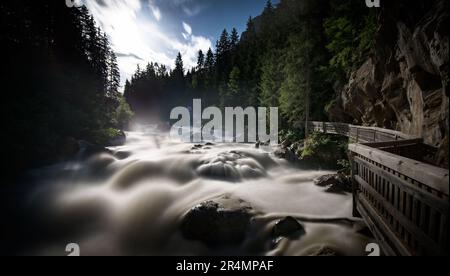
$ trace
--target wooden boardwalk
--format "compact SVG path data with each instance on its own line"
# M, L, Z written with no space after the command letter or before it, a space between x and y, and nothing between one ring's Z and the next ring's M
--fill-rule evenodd
M423 144L423 139L412 137L396 131L379 128L357 126L339 123L311 122L310 129L314 131L331 134L343 135L350 138L349 152L352 165L354 209L356 214L360 215L365 221L378 241L381 248L386 255L448 255L449 250L448 241L449 185L449 171L432 165L429 161L436 151L433 147Z

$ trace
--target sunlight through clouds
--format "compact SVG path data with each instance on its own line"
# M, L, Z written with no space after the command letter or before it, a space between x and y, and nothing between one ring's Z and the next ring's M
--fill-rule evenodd
M169 68L173 68L175 58L178 52L182 53L186 70L196 66L197 54L199 50L207 51L212 45L211 39L205 37L196 35L192 27L187 23L176 18L171 18L167 19L181 27L179 33L167 30L166 25L161 22L166 22L166 17L163 18L163 14L160 8L156 5L156 1L142 0L125 0L93 1L83 0L85 4L101 27L109 36L112 46L118 57L118 61L121 72L122 85L135 72L137 65L144 67L149 62L156 62L167 65Z

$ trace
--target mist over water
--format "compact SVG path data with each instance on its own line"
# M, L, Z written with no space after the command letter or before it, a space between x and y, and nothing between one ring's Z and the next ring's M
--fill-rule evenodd
M82 255L298 255L311 255L323 248L330 248L342 255L362 255L370 239L359 233L359 224L347 222L302 222L307 234L297 239L285 239L274 245L268 242L273 225L280 219L289 215L300 218L352 218L352 199L350 194L335 194L325 192L325 188L314 185L313 180L317 177L334 172L301 170L274 156L272 147L257 148L249 144L209 144L202 147L170 140L167 135L147 126L127 134L127 143L123 146L111 148L112 154L101 153L81 162L69 162L34 172L36 181L31 192L26 194L25 212L31 214L36 232L40 234L29 242L19 254L44 255L66 255L65 246L70 243L76 243L80 245ZM210 248L200 242L185 239L180 230L181 221L189 210L200 203L224 195L241 199L249 203L257 213L247 238L241 245L217 249Z

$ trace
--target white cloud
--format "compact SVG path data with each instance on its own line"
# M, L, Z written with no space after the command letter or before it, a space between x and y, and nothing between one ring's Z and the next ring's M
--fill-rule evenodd
M182 9L183 11L187 16L192 17L197 15L201 13L204 8L203 6L198 5L196 6L191 7L183 6Z
M150 7L153 15L157 21L160 21L162 17L160 9L158 7L151 5Z
M181 22L184 30L184 34L167 32L162 25L157 24L154 20L150 20L152 16L159 21L161 18L161 11L152 9L147 10L152 14L145 14L140 0L112 0L106 1L101 4L97 1L92 1L84 0L86 5L97 21L110 38L113 50L117 53L122 53L118 57L118 62L121 73L122 84L131 77L135 71L138 64L143 67L149 62L156 62L166 65L170 68L174 68L174 61L178 51L182 54L186 70L196 66L197 54L199 50L207 51L212 46L212 42L207 38L195 35L191 26L185 22ZM157 8L154 4L151 7ZM147 2L151 4L154 2Z
M182 23L183 25L183 27L187 34L191 35L192 33L192 27L188 24L184 22Z

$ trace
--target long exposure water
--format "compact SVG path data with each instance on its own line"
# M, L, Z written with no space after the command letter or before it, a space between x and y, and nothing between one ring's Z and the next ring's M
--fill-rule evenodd
M260 255L310 255L324 248L330 248L342 255L364 255L366 246L372 240L359 232L361 223L352 218L352 194L337 194L325 192L325 188L314 185L313 179L334 172L302 170L272 155L274 148L269 146L258 148L249 144L205 144L201 147L170 140L167 135L152 128L142 128L136 131L127 133L127 142L123 146L110 148L111 153L99 153L86 160L69 162L33 172L34 183L27 186L22 212L27 214L23 219L32 221L22 223L34 237L28 237L27 243L18 254L45 255L66 255L65 248L68 243L79 243L82 255L241 255L256 254L248 248L259 243ZM185 214L193 207L200 203L224 195L241 199L251 205L259 213L254 219L254 225L245 242L225 248L211 248L199 242L185 239L180 230L180 224ZM298 218L313 218L302 222L307 233L297 239L284 239L269 247L267 238L274 224L286 215ZM349 218L356 223L334 220L333 218Z

